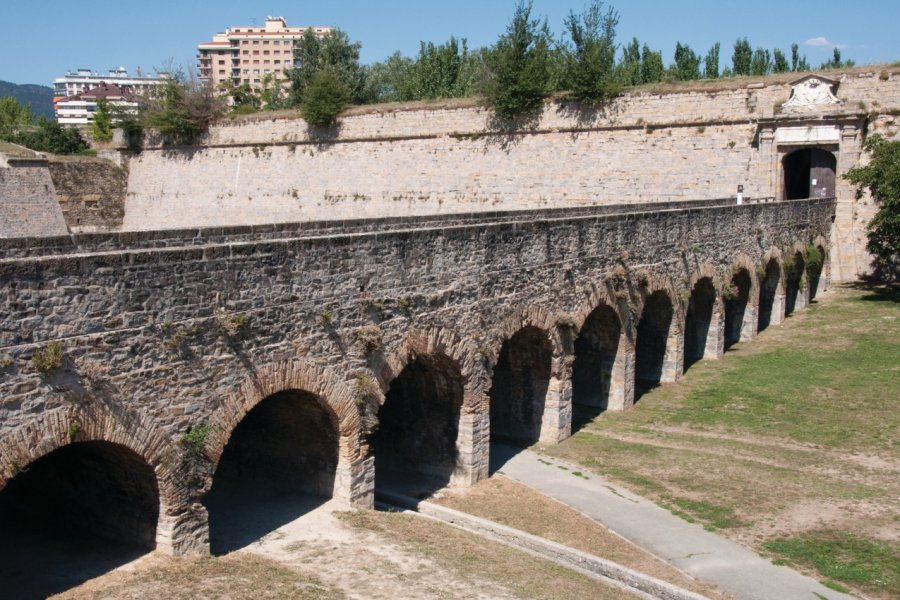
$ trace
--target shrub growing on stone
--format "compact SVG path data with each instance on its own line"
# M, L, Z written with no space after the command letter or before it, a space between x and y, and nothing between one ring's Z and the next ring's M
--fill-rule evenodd
M32 364L38 372L45 375L61 368L64 362L64 354L62 344L58 341L52 341L32 355Z
M326 69L316 73L306 89L300 107L301 116L313 127L328 127L333 125L350 100L350 91L333 69Z

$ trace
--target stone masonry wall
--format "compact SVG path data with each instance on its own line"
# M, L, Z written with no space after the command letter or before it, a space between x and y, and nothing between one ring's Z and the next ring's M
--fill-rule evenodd
M413 354L443 353L463 375L465 390L457 443L460 457L454 481L470 483L487 474L488 393L492 365L503 342L527 323L540 328L555 341L553 374L543 422L558 428L556 439L563 435L571 414L569 327L578 328L599 301L613 305L633 341L635 318L647 293L664 289L674 304L677 322L684 323L684 294L700 274L713 277L720 289L736 264L760 265L793 245L828 239L834 201L818 200L592 215L462 224L340 234L287 236L276 230L254 241L224 241L195 244L188 233L179 247L98 250L115 234L86 236L80 253L25 257L8 246L0 260L0 276L6 292L0 299L0 486L30 460L65 442L68 424L79 423L79 436L109 437L134 449L155 468L160 482L162 516L158 538L177 551L201 548L204 543L205 512L200 502L231 429L256 402L283 389L304 389L323 398L339 422L340 448L336 493L357 503L370 503L373 469L356 391L362 378L375 379L384 391ZM61 369L42 375L35 370L30 358L53 341L61 342L65 359ZM202 460L179 439L190 426L212 425ZM629 274L647 273L643 283L629 275L628 294L616 294L613 272L624 266ZM359 333L374 324L381 339L378 353L365 354Z
M124 213L124 206L127 177L126 172L110 161L86 157L53 157L49 162L49 168L60 206L69 228L73 232L113 231L120 230Z
M63 215L56 201L55 191L48 169L46 160L41 158L27 159L7 158L0 153L0 238L52 236L67 234L67 229Z

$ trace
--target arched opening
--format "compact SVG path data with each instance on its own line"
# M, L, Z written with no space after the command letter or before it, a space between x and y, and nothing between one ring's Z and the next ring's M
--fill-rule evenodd
M785 316L791 315L797 308L803 308L801 300L801 295L807 283L804 278L805 272L805 261L801 252L795 252L790 263L785 264L785 280L786 284L785 293Z
M689 300L685 323L684 338L684 371L695 363L703 359L705 354L710 333L716 298L716 290L710 278L705 277L698 280L694 286Z
M734 273L730 282L723 295L725 300L725 327L724 344L727 349L742 340L752 282L748 269L740 269Z
M552 348L546 332L534 327L525 327L503 344L494 372L490 396L490 407L491 441L510 443L519 446L529 446L539 441L546 395L548 390L551 374Z
M665 364L671 326L674 312L672 303L668 295L663 291L657 291L647 297L637 329L635 364L635 402L646 392L655 387L662 381Z
M760 284L760 290L758 324L758 331L761 332L771 324L781 274L778 262L773 258L767 263L764 273L764 277Z
M316 395L301 390L288 390L269 396L252 409L234 429L216 468L212 487L204 500L209 513L210 540L211 552L219 554L242 548L320 505L332 496L339 453L339 435L334 416Z
M389 488L417 497L427 497L449 483L457 462L457 449L456 444L464 392L463 378L455 362L443 355L416 356L391 383L379 413L379 424L372 437L375 462L375 488Z
M613 372L617 357L622 329L617 313L608 305L601 305L592 312L585 321L574 343L574 360L572 371L573 431L578 430L608 408L612 388Z
M114 569L154 549L159 511L159 493L153 468L140 456L124 446L103 441L73 442L23 466L0 493L0 590L16 597L44 597L61 592Z
M820 245L815 247L815 254L808 259L807 264L807 269L809 285L809 297L810 301L814 300L820 292L825 291L819 287L823 284L822 276L824 271L824 266L826 258L824 247Z
M783 199L790 200L812 198L829 198L835 196L835 181L836 159L833 153L817 148L804 148L786 155L782 161L784 177L783 192Z

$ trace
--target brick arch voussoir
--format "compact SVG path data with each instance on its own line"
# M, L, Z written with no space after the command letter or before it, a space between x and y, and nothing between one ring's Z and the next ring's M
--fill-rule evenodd
M723 284L722 279L718 270L715 266L707 261L703 261L697 268L692 270L690 275L688 289L688 298L693 292L694 288L699 281L705 278L709 279L713 286L715 294L714 305L714 310L718 313L724 312L724 303L722 297L722 290ZM685 302L685 316L687 307Z
M578 306L573 315L577 331L581 331L585 323L592 313L602 306L606 306L613 310L619 321L621 331L628 332L630 327L639 317L623 311L622 304L616 297L612 290L610 285L603 284L599 285L592 283L589 288L587 296ZM633 335L629 333L625 336L629 344L633 345Z
M635 328L642 314L646 303L646 299L657 292L663 292L668 296L673 308L673 321L679 333L683 327L684 316L686 313L686 302L682 300L680 292L685 291L679 289L670 275L665 273L651 274L648 284L642 295L641 304L638 308L638 316L635 322Z
M462 339L452 329L445 327L430 327L426 329L412 329L400 345L391 351L387 352L376 377L382 392L386 394L392 381L398 377L405 367L419 356L442 355L450 359L461 375L465 392L462 410L468 412L482 410L487 403L487 392L489 381L484 360L472 341Z
M760 266L764 271L766 268L770 261L774 259L779 269L779 281L778 285L779 291L783 291L784 287L785 279L783 255L781 249L775 247L771 247L763 254Z
M490 351L490 357L489 361L491 368L495 368L503 344L524 328L531 327L542 331L550 344L554 357L559 359L565 352L564 344L557 326L557 315L544 307L535 305L530 305L514 312L512 316L503 321L496 330L489 344Z
M190 490L181 483L173 453L174 442L164 431L156 426L151 417L135 412L129 413L127 420L118 418L115 414L99 402L90 402L43 413L4 435L0 444L0 489L4 488L7 482L30 463L72 443L96 441L106 442L127 448L139 456L154 470L159 496L161 514L179 510L190 502Z
M313 395L330 416L338 432L340 440L340 453L343 458L352 461L360 456L363 433L362 417L354 393L345 381L326 368L304 359L294 359L266 365L254 371L212 416L210 432L207 439L206 452L215 468L234 430L247 414L261 402L275 394L291 390L303 391Z

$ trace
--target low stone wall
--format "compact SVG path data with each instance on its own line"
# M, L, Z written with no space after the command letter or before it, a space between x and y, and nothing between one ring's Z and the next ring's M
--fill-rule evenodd
M46 159L28 151L31 157L16 157L0 152L0 238L33 237L63 235L67 233L66 224L61 211L56 201L54 186L49 173Z

